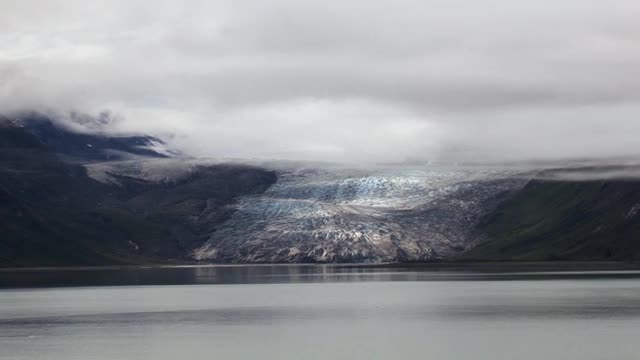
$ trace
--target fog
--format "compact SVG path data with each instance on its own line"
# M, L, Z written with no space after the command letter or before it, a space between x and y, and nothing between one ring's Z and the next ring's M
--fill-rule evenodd
M170 134L173 145L198 156L362 162L453 161L483 162L632 157L639 154L640 74L640 2L631 0L454 1L342 1L304 2L290 0L258 1L152 1L0 0L0 112L8 113L28 110L53 111L62 116L72 111L96 115L108 109L112 115L109 131Z

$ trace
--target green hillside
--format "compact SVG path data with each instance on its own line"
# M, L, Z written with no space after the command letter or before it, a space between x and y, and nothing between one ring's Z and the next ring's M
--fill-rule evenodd
M640 259L640 181L635 180L577 181L559 181L538 179L533 180L514 196L503 203L477 227L477 231L482 240L480 244L463 255L460 259L491 260L590 260L594 259L633 260Z

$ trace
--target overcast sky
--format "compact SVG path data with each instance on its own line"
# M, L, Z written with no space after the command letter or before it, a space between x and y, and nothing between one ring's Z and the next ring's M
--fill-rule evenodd
M178 143L197 155L364 161L403 161L408 159L513 160L640 155L640 0L464 0L375 1L361 0L152 1L0 0L0 112L30 109L73 110L95 114L107 109L118 115L117 130L178 133Z

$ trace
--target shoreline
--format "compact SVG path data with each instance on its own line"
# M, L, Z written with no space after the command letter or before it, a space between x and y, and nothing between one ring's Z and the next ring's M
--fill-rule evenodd
M71 266L16 267L0 267L0 272L74 271L94 271L127 270L168 269L213 268L277 267L307 267L379 269L413 269L417 270L460 269L472 269L523 268L528 269L543 268L547 270L554 268L584 270L640 270L640 262L591 260L561 260L559 261L449 261L415 262L364 263L249 263L227 264L223 263L213 264L156 264L122 265Z

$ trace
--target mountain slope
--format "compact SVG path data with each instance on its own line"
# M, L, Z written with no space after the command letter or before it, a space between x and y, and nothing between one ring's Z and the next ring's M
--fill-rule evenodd
M582 260L601 259L624 260L640 260L640 180L628 179L598 179L566 180L554 178L552 172L547 172L532 181L514 196L502 204L478 226L477 231L483 239L480 244L463 255L461 259L496 260L550 260L561 259Z
M236 165L216 165L199 167L186 177L170 182L154 182L132 177L119 177L119 184L103 183L89 177L84 166L62 160L57 149L53 149L29 131L5 119L0 122L0 237L0 266L96 265L100 264L186 261L190 250L203 242L205 237L233 213L233 204L239 197L263 192L277 179L273 172L253 167Z

